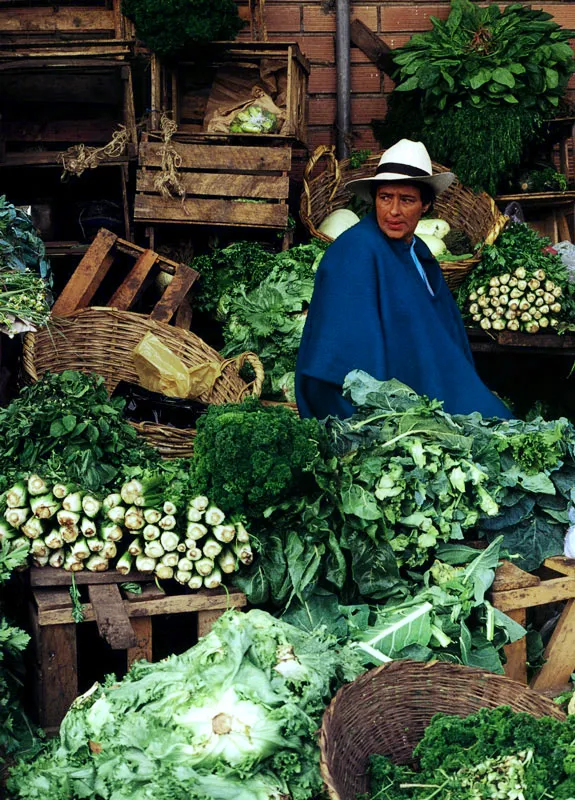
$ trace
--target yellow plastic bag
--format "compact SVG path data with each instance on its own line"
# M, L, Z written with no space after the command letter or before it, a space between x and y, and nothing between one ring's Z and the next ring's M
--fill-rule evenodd
M190 388L190 374L188 369L178 357L152 333L148 331L132 352L134 364L142 386L148 390L160 393L168 397L185 398L189 396Z
M221 374L222 366L220 362L207 362L189 370L190 386L188 397L194 399L204 395L207 399L213 390L216 380Z

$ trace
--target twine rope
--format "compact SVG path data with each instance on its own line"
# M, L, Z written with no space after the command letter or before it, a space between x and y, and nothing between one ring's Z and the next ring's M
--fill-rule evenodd
M64 170L60 180L64 180L70 175L80 176L88 169L95 169L106 158L111 157L115 158L123 155L130 138L125 125L119 125L117 130L112 134L112 140L102 147L87 146L82 143L72 146L58 155L58 160L62 163Z
M162 144L160 150L161 168L154 180L154 188L163 198L181 197L183 210L189 214L185 204L186 190L178 174L182 164L182 158L173 144L172 139L178 128L177 123L169 118L166 114L162 114L160 121Z

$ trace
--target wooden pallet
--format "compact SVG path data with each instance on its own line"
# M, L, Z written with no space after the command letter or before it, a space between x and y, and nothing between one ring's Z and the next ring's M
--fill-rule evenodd
M245 595L235 590L201 590L195 593L166 595L150 580L150 576L135 572L122 576L114 570L101 573L77 573L74 578L78 587L87 587L88 601L83 606L84 622L96 622L100 634L113 650L126 651L126 670L139 659L154 660L152 617L162 615L195 614L197 637L205 635L217 618L230 608L243 608L247 603ZM77 625L72 618L72 602L68 588L72 582L72 575L64 571L48 568L30 570L31 597L30 602L31 629L36 663L35 691L40 723L50 734L55 732L71 703L79 693ZM142 588L141 595L124 590L119 584L138 582Z
M84 255L75 271L57 299L52 309L52 316L67 316L90 305L99 288L111 269L118 254L122 253L134 259L133 267L108 300L98 304L128 311L136 300L154 267L174 276L149 316L154 320L168 323L176 313L176 325L189 329L191 311L186 296L199 274L191 267L168 259L152 250L143 248L120 238L109 230L102 228Z
M492 590L492 604L523 626L527 622L527 609L561 601L567 601L545 651L546 662L530 682L530 687L543 693L555 695L565 690L575 667L575 560L558 557L545 559L544 565L555 577L544 578L525 572L507 561L497 570ZM524 638L505 647L506 658L505 675L522 683L527 684L527 659L526 640Z
M182 160L178 175L186 191L185 201L178 197L162 197L153 184L161 169L161 142L148 140L144 134L140 147L134 214L135 222L250 227L285 230L288 224L289 173L291 168L291 145L285 143L275 146L245 146L208 142L201 136L174 137L173 143Z

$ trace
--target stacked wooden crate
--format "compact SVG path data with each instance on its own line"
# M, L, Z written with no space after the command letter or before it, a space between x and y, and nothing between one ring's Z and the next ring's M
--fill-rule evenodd
M197 55L196 59L168 64L153 56L151 71L151 128L140 148L134 219L145 224L153 231L154 226L167 223L247 227L284 230L288 227L289 178L293 146L306 142L308 63L295 43L251 42L214 43ZM282 72L282 109L285 113L285 121L277 133L252 134L208 131L205 121L213 84L223 70L257 70L264 62L271 71ZM163 114L177 124L177 131L171 139L180 163L177 173L186 196L165 196L159 191L157 177L161 169L163 147L161 121Z
M124 221L125 232L129 234L130 218L126 185L128 161L136 155L137 139L130 58L133 46L133 34L130 23L121 15L120 0L86 0L81 6L66 1L55 5L41 0L11 0L0 3L0 164L5 192L19 205L33 204L35 180L27 170L38 167L53 168L53 182L43 173L35 190L45 196L50 194L50 185L57 187L63 167L62 154L72 148L102 148L112 140L113 135L123 127L127 140L125 146L113 156L103 155L97 159L99 164L113 164Z

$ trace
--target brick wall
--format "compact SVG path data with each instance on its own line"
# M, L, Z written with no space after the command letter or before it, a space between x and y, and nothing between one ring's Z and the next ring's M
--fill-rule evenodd
M334 44L335 24L334 2L327 0L266 0L265 18L269 40L296 41L311 64L309 88L309 130L308 143L311 151L319 144L335 144L336 91L335 48ZM430 16L446 18L449 12L449 3L438 3L431 0L382 2L374 0L350 0L352 19L359 18L393 49L405 43L414 32L431 29ZM386 94L392 89L392 82L373 65L359 49L351 46L351 112L353 143L354 149L367 148L377 150L378 146L369 126L371 119L384 117L386 107ZM575 29L575 2L567 1L547 4L532 4L532 8L540 8L552 14L560 25ZM247 0L238 0L241 16L249 22L249 10ZM249 27L241 36L249 38ZM301 170L296 166L296 177Z

